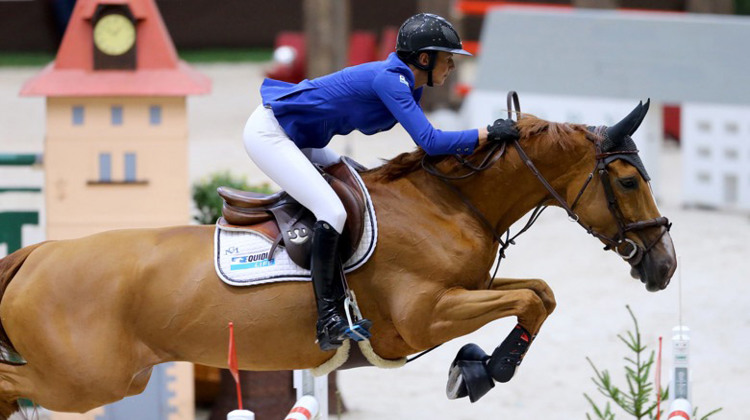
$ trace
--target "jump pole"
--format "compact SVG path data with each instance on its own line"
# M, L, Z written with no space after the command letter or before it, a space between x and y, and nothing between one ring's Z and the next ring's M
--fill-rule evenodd
M670 374L671 383L670 386L670 404L667 417L667 420L691 420L692 416L691 391L691 384L689 372L690 329L684 325L682 317L682 268L678 278L678 301L679 325L673 328L672 333L672 345L673 365ZM682 267L682 261L678 261L681 268Z
M689 348L690 340L688 327L681 325L673 328L672 344L673 360L673 366L671 372L671 384L670 388L671 400L667 418L669 420L690 420L692 415L692 410L690 390L689 363Z
M284 420L328 420L328 383L327 376L315 377L310 370L295 370L293 374L293 384L296 390L297 397L297 401Z

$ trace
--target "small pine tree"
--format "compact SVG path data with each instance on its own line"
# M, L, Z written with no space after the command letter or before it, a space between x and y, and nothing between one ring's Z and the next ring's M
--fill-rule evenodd
M226 186L243 190L269 194L273 192L269 185L265 184L253 186L249 185L245 179L233 176L228 171L212 173L206 178L195 183L192 188L192 197L199 213L194 218L199 224L214 224L221 215L221 210L223 202L221 198L216 191L219 186Z
M623 390L614 385L609 370L599 370L588 357L586 359L592 367L596 376L592 380L600 393L613 402L627 413L640 420L646 418L653 420L660 416L664 411L660 410L657 414L657 403L649 401L655 388L650 380L650 373L655 361L655 353L652 349L647 359L644 354L647 348L642 342L638 323L630 307L625 305L634 323L634 333L627 330L627 338L618 335L619 339L634 353L634 357L625 357L625 377L627 384L627 389ZM584 396L590 404L597 419L602 420L615 420L615 415L609 400L604 407L597 405L589 395L584 392ZM668 389L660 389L661 401L668 401ZM717 408L699 419L705 420L723 408ZM698 419L696 406L692 417ZM586 419L591 420L592 416L586 412Z

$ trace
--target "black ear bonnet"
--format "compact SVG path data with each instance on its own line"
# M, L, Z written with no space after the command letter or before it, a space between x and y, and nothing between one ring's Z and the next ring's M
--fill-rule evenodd
M640 125L648 111L650 103L650 98L645 104L641 102L630 114L612 127L599 127L601 128L588 127L589 131L599 134L603 139L601 145L601 152L609 155L604 159L604 163L608 164L618 159L623 160L635 167L646 181L650 181L650 178L639 156L637 147L631 136L633 135Z
M619 154L615 152L638 152L638 148L630 135L626 135L617 143L611 140L605 130L604 135L604 139L602 143L602 152L607 153L616 153L605 158L603 163L608 164L618 159L623 160L635 167L646 181L650 181L650 178L640 157L637 153L623 153Z

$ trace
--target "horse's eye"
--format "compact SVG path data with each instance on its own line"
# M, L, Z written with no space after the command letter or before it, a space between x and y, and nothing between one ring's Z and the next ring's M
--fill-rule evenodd
M636 177L628 177L626 178L622 178L618 179L618 181L624 189L635 189L638 187L638 183Z

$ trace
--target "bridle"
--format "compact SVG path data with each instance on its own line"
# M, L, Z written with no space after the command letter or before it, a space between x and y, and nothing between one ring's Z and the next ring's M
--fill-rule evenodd
M514 140L512 144L526 165L552 196L568 214L570 220L578 223L590 234L606 243L604 250L614 249L621 257L633 266L639 264L642 259L671 228L671 224L665 216L642 221L627 223L615 195L605 160L615 154L639 153L636 151L602 152L602 141L607 127L601 126L588 131L586 137L596 148L595 165L584 184L579 191L572 205L568 205L566 200L558 193L538 170L521 146L518 140ZM461 165L470 170L464 175L450 175L440 172L427 155L423 156L421 166L428 173L436 177L462 201L490 233L499 245L496 265L487 287L491 288L501 261L506 257L505 251L510 245L515 244L515 239L529 229L547 207L548 197L544 198L533 210L526 224L512 238L509 229L504 233L504 238L482 213L451 181L466 179L490 168L506 151L506 142L499 142L492 145L487 153L478 165L474 165L460 155L453 156ZM595 173L599 175L605 190L609 210L617 224L618 232L612 237L600 233L582 223L574 209L593 179ZM661 226L665 227L659 236L651 243L644 248L639 247L635 242L626 237L626 233ZM507 95L508 118L512 119L513 113L521 114L518 96L514 90ZM408 364L414 361L440 346L438 345L406 360Z
M593 178L595 172L599 175L605 192L609 210L617 224L618 231L616 236L609 237L599 233L579 222L589 233L606 243L605 250L614 249L624 259L633 265L637 265L642 259L671 228L671 224L666 217L659 217L642 221L626 223L625 219L613 190L612 183L605 160L613 155L630 154L637 154L638 150L628 151L602 152L601 147L601 140L605 134L606 126L600 126L588 131L587 137L594 145L596 149L596 164L570 208L567 208L566 202L558 200L570 215L573 213L578 201L585 191ZM642 249L633 241L626 237L626 233L661 226L665 227L659 236Z
M628 223L623 214L615 194L605 159L616 154L635 154L639 151L602 152L602 140L607 128L604 125L588 131L586 137L596 148L595 165L584 184L579 191L572 205L568 205L567 201L558 193L538 170L521 146L518 140L514 140L512 144L525 164L564 210L568 213L570 220L579 223L588 233L606 243L605 250L613 249L625 260L634 266L640 263L644 255L648 254L658 242L671 228L671 224L666 217L659 217L647 220ZM492 146L479 165L472 164L459 155L454 156L462 166L469 169L468 173L457 176L446 175L437 170L434 163L429 161L428 156L423 157L422 166L426 171L439 179L452 190L491 233L500 246L495 274L500 262L505 256L505 251L519 235L528 230L547 207L548 196L537 205L525 226L511 238L509 230L505 232L505 239L467 197L449 181L466 179L489 168L504 154L506 143L498 143ZM575 211L576 206L593 179L595 174L599 175L604 188L609 210L616 222L618 230L616 236L607 236L584 224ZM643 248L625 235L629 232L635 232L653 227L664 227L660 235L654 240ZM507 98L508 110L508 118L511 120L514 112L520 115L520 104L516 91L510 91Z
M587 233L606 243L604 251L613 249L632 266L638 265L641 261L670 229L672 225L666 217L659 217L627 224L614 191L607 167L606 159L617 154L637 154L638 150L630 151L602 152L602 143L607 127L601 126L587 131L586 137L594 146L596 151L594 167L576 196L571 205L555 190L539 171L516 139L512 144L525 164L553 197L568 214L568 218L582 226ZM448 175L439 171L428 155L422 156L422 169L442 181L468 208L492 235L499 245L496 265L487 288L491 288L501 262L505 257L505 250L515 243L515 239L528 230L548 206L549 197L545 197L533 210L529 219L520 231L511 237L509 228L505 233L505 239L478 208L451 181L463 180L488 169L505 153L506 143L497 143L492 145L480 163L476 166L459 155L453 156L461 165L470 170L464 175ZM576 206L597 173L602 182L607 200L607 208L617 224L617 235L607 236L582 223L575 210ZM626 233L660 226L664 227L660 235L644 248L639 247L634 241L626 237ZM508 94L508 118L513 120L513 113L520 115L521 111L517 93L511 90ZM406 360L407 364L416 360L440 346L438 345Z

